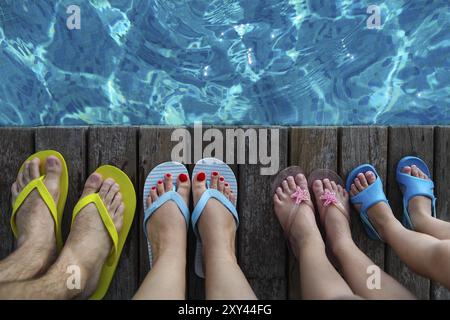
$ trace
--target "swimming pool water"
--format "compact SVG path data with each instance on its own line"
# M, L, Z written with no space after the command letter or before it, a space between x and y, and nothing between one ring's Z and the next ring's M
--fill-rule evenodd
M0 0L0 126L119 124L156 124L179 125L200 121L211 124L346 125L369 124L450 124L450 0L388 0L192 0ZM368 28L367 21L371 15L366 11L370 5L377 5L381 14L381 28ZM80 29L68 29L67 21L72 15L66 8L76 4L80 9Z

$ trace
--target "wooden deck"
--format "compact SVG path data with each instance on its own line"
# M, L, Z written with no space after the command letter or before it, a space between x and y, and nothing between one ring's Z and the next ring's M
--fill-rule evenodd
M138 211L113 283L107 297L111 299L127 299L132 297L148 270L146 246L141 226L142 216L141 194L144 180L149 171L159 163L170 159L171 151L175 143L171 141L172 128L162 127L77 127L73 128L0 128L0 166L2 173L0 180L0 259L9 254L13 248L13 238L9 227L10 207L9 187L15 178L20 163L36 150L51 149L59 150L68 162L70 178L70 190L63 227L65 236L68 230L71 212L82 190L85 178L101 164L112 164L121 168L131 177L139 194ZM353 167L363 162L374 163L382 176L395 214L401 215L401 197L395 181L394 169L397 162L404 155L418 155L427 162L434 174L438 204L439 218L450 220L450 204L447 200L450 192L450 127L333 127L287 128L280 128L280 169L290 165L300 165L307 173L316 168L330 168L344 176ZM258 165L233 165L239 181L238 210L242 221L238 233L238 260L259 299L299 299L298 280L298 271L288 251L279 225L273 213L270 190L271 176L260 176ZM449 291L432 282L411 273L390 248L378 242L369 241L363 231L359 219L353 213L352 226L355 241L375 262L408 287L421 299L450 299ZM188 255L188 298L199 299L204 297L203 282L193 274L194 235L190 231Z

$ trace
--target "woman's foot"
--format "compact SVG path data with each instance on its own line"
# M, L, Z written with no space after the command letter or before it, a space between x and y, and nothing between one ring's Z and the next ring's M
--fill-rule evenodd
M321 235L317 226L313 209L313 205L308 190L308 182L306 178L303 174L298 174L294 177L290 176L285 179L277 189L273 197L275 213L291 245L294 254L298 256L302 243L307 242L311 236L316 237Z
M146 226L152 248L153 264L156 262L162 253L173 254L181 258L185 256L186 248L187 231L185 218L176 204L172 201L168 201L158 209L149 219ZM171 174L167 173L163 180L159 180L156 186L152 186L147 202L147 206L149 206L165 193L172 190L173 186L173 178ZM189 203L190 185L189 177L183 173L178 176L176 184L178 192L188 207Z
M56 259L56 245L55 224L52 215L44 201L37 190L33 190L28 196L19 209L15 217L15 221L18 229L18 234L17 244L18 248L28 248L28 251L39 252L40 256L34 259L33 263L39 260L39 265L44 269ZM44 183L57 205L60 195L60 179L62 171L62 165L60 161L57 157L51 156L47 158L45 165L46 169L46 175ZM11 188L13 206L21 191L33 180L37 179L42 175L40 171L40 159L36 158L25 163L24 170L18 176Z
M369 219L381 237L385 240L385 229L393 224L399 223L395 217L390 207L387 203L383 202L379 202L368 209L367 212ZM371 171L368 171L364 173L359 173L352 183L350 191L350 196L355 196L366 189L370 185L376 181L376 177L375 173ZM355 205L355 209L359 212L361 207L360 205Z
M235 245L236 223L234 217L222 203L215 199L209 199L198 222L198 229L203 245L203 254L205 259L216 258L223 258L235 260ZM210 183L209 188L218 190L229 200L234 204L236 200L231 189L229 184L219 172L211 172ZM205 172L199 172L194 178L192 187L194 206L195 207L202 194L207 190L206 185L206 176Z
M69 266L74 265L79 267L81 272L81 289L72 293L81 298L87 298L92 295L97 286L102 268L111 250L113 244L109 234L95 205L91 203L82 209L78 214L73 224L65 246L56 265L62 266L63 272L67 272L65 269ZM123 214L125 208L120 191L120 186L111 178L104 180L101 175L97 173L93 173L86 182L82 197L83 198L91 194L98 193L105 205L113 221L119 234L123 224Z
M432 217L432 203L430 198L423 196L416 196L411 198L408 204L408 210L412 222L415 227L420 229L420 226L427 223ZM417 166L413 165L411 167L407 166L402 169L402 172L411 176L426 180L430 180L428 176L423 173Z
M327 244L334 253L337 249L343 246L347 246L352 240L350 225L350 218L349 195L343 187L328 179L314 181L312 187L320 217L320 220L325 229L327 240ZM332 202L336 200L336 204Z

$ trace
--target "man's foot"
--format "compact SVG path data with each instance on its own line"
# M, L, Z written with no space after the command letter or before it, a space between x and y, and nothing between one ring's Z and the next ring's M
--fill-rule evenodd
M369 219L381 237L385 239L384 232L385 228L393 223L398 223L398 221L395 217L389 205L384 202L379 202L368 209L367 213L369 218ZM350 196L355 196L364 190L370 185L376 181L376 177L375 173L371 171L368 171L364 173L359 173L352 183L350 191ZM355 205L355 209L359 212L361 205Z
M218 258L235 259L235 243L236 223L233 216L224 205L215 199L209 199L198 222L198 229L203 245L203 251L205 259L214 258ZM222 193L228 200L235 204L236 199L232 192L229 184L219 172L211 172L211 179L210 188L215 189ZM195 206L202 195L206 190L206 173L200 172L194 177L193 184L193 200Z
M343 187L328 179L314 181L312 187L320 217L321 222L325 229L327 239L327 243L334 253L337 249L343 246L347 246L352 240L350 225L350 218L349 195ZM333 194L338 203L334 204L330 203L327 207L323 198L325 193L329 194Z
M185 256L186 249L187 233L186 222L178 206L172 201L168 201L158 209L149 219L146 226L152 247L153 263L155 263L160 255L164 252L177 255L181 258ZM171 174L167 173L163 180L158 181L157 185L152 187L146 204L149 206L165 193L172 190L173 186L173 178ZM183 173L178 176L177 183L177 191L187 205L189 204L190 184L189 177Z
M422 196L416 196L411 198L408 205L408 210L412 222L415 227L420 226L432 217L432 203L430 198ZM430 180L428 176L423 173L417 166L413 165L411 167L407 166L402 169L402 172L411 176L426 180Z
M40 253L44 263L43 268L56 258L56 245L55 224L52 215L44 201L37 190L33 190L28 196L19 209L15 217L19 235L17 241L18 248L25 247L32 248ZM19 194L31 181L41 177L40 166L40 159L36 158L26 162L23 172L19 172L16 182L14 182L11 188L12 196L12 204L14 204ZM57 205L60 195L60 179L62 171L62 165L60 161L57 157L51 156L46 159L46 175L44 183Z
M75 265L79 267L81 271L81 289L78 293L81 298L88 298L96 289L102 268L111 250L113 243L107 230L95 205L91 203L82 209L77 216L73 224L65 246L58 261L64 261L64 265ZM101 175L97 173L93 173L86 182L82 197L83 198L91 194L98 193L105 205L113 221L119 234L123 223L123 214L125 208L120 191L120 186L114 180L110 178L103 181Z
M275 213L285 233L289 239L294 254L298 255L300 249L301 243L308 240L312 236L321 236L317 226L313 209L313 205L309 195L307 178L302 174L297 174L295 178L291 176L287 177L276 190L276 192L273 197ZM296 205L296 198L303 200Z

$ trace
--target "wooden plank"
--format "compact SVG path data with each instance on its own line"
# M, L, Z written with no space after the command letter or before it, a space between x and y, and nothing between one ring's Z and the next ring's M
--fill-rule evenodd
M0 233L1 237L0 246L0 259L2 259L11 253L14 247L14 239L10 225L10 219L12 210L11 201L11 186L16 179L19 168L23 161L34 152L34 130L21 128L0 128L0 150L2 150L2 156L0 156L0 166L2 169L2 175L0 179Z
M273 206L271 190L271 184L275 176L261 175L260 169L265 166L252 164L254 165L239 165L239 195L238 206L241 218L239 231L239 259L241 267L248 279L258 298L263 299L286 299L288 286L286 269L287 253L284 236L279 223L273 211ZM284 169L287 165L288 139L288 129L271 127L271 129L279 129L279 151L271 156L279 156L279 167Z
M99 166L107 164L116 166L125 172L134 184L137 191L138 189L137 162L137 130L133 127L94 127L89 130L88 139L88 173L95 171ZM105 299L130 299L137 290L139 277L138 263L139 259L139 244L138 217L136 217L121 255L121 259L117 268L116 273L107 295ZM141 205L138 201L136 215L139 215Z
M43 127L36 130L35 144L37 151L50 149L55 150L61 153L65 159L68 167L69 177L69 192L64 213L62 225L63 238L66 239L70 228L72 211L82 192L86 178L86 135L87 129L80 127L75 128L47 127Z
M347 174L355 167L364 163L370 163L375 167L383 180L384 186L386 185L387 167L388 129L379 127L342 127L340 131L339 173L345 179ZM353 239L360 249L376 263L380 268L384 268L385 245L379 241L374 241L369 239L364 230L358 213L352 209L351 226Z
M437 198L437 218L447 221L450 221L450 204L448 197L450 194L450 171L447 169L450 168L450 127L439 127L435 129L434 164L435 169L434 172L434 179L436 188L435 190L435 194ZM450 291L436 283L432 283L431 292L431 299L440 300L450 300Z
M301 167L307 176L315 169L324 168L333 170L337 170L338 158L338 132L337 128L331 127L315 127L313 128L292 128L290 138L290 165L296 165ZM301 299L300 288L300 272L298 262L292 254L289 254L289 299Z
M402 214L403 210L402 205L402 195L397 185L395 172L398 161L403 157L409 155L417 156L423 159L427 164L432 172L433 170L433 127L389 127L388 170L387 194L393 211L397 218L401 221ZM393 276L414 293L419 299L430 299L430 281L411 272L407 266L402 262L391 248L387 247L386 261L385 263L387 272Z

